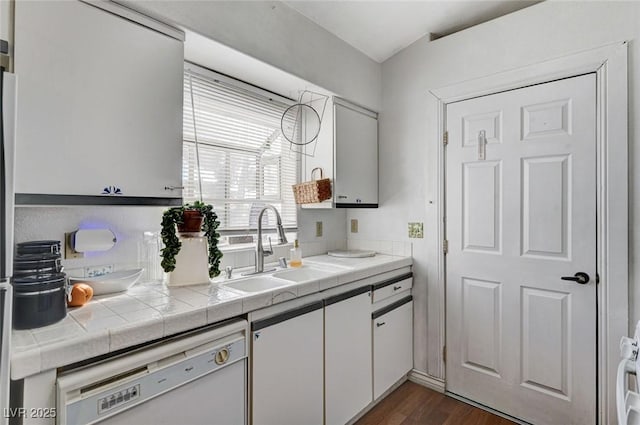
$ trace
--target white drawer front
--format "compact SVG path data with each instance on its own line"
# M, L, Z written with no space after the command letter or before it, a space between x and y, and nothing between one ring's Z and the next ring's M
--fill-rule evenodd
M385 286L375 290L374 289L372 302L375 303L412 288L412 277Z

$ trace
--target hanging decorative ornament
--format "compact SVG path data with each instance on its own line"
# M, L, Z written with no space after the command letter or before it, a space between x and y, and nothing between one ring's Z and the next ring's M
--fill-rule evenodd
M317 111L312 107L306 104L298 103L289 107L284 113L281 119L281 127L282 133L286 140L295 145L300 146L306 145L314 141L318 137L320 130L321 120Z
M328 96L306 90L300 93L298 102L286 109L281 118L281 131L283 136L290 144L290 150L308 156L314 156L317 143L326 106L328 100Z

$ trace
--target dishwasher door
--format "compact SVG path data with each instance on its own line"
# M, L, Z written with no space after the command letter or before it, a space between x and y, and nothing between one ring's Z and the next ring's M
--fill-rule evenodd
M58 425L118 424L137 425L202 425L242 425L247 423L247 343L248 325L246 320L239 320L232 323L181 337L162 341L146 348L136 350L106 361L60 374L57 379Z
M226 367L152 399L131 409L125 410L98 423L102 425L158 425L162 424L173 425L181 424L188 425L241 425L246 424L246 389L244 385L247 361L243 360Z

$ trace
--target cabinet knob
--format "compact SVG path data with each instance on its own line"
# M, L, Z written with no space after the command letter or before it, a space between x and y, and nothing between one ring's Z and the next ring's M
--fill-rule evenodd
M184 189L184 186L165 186L164 189L167 190L173 191L174 190L180 190Z

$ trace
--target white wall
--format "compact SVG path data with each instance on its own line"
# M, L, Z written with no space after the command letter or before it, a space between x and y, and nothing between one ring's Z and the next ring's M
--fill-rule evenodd
M435 271L437 244L434 234L437 225L436 170L437 165L436 112L429 100L429 90L624 40L630 40L629 84L630 90L629 102L630 228L630 312L632 325L640 318L640 287L632 283L637 279L640 260L640 210L632 207L640 197L640 150L634 144L640 137L640 130L635 123L640 121L637 103L640 98L640 46L637 41L640 36L640 2L564 2L548 1L432 42L423 38L383 63L382 84L382 107L380 117L380 207L377 211L350 210L348 218L359 218L360 232L356 235L349 234L349 238L377 239L383 226L391 240L407 240L407 221L425 221L425 239L413 239L415 286L415 364L418 369L437 377L443 377L437 318L442 308L433 295L436 282Z
M275 1L166 1L126 0L121 3L193 31L212 39L353 101L376 110L380 107L380 78L381 68L379 64L283 3Z

